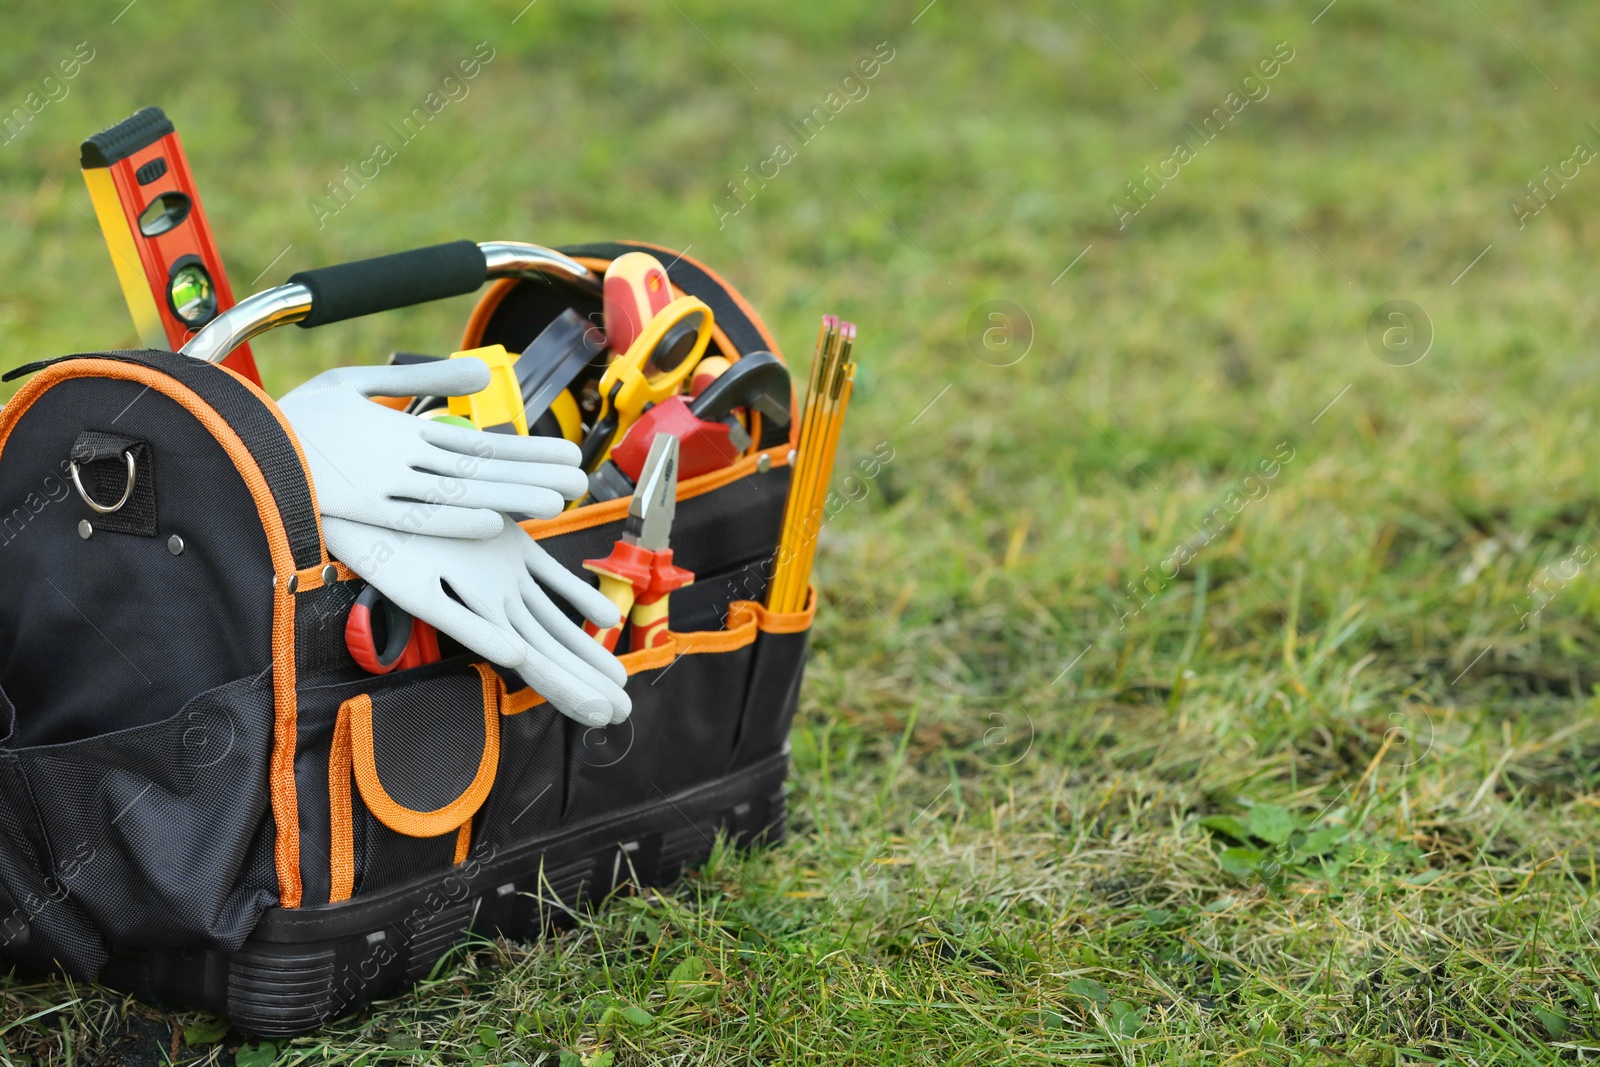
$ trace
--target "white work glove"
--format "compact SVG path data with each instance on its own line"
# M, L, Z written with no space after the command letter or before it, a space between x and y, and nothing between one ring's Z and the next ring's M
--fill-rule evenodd
M557 710L590 727L621 723L631 711L631 700L622 687L628 676L618 659L564 615L545 591L547 587L602 629L620 622L617 606L559 563L514 522L499 516L503 527L499 535L486 541L409 535L336 518L325 518L323 528L328 549L393 603L496 665L516 671Z
M549 519L563 511L564 501L581 497L588 489L578 447L562 439L486 433L408 415L370 401L370 396L465 396L488 387L491 372L481 359L463 358L416 365L384 365L341 368L322 373L286 395L279 404L301 443L309 466L322 515L405 532L440 537L489 539L501 534L504 512Z

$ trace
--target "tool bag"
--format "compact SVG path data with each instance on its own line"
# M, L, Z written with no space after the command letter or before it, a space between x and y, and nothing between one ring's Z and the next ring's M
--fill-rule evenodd
M344 645L345 618L365 583L325 550L312 481L294 434L271 399L236 373L187 354L109 350L20 367L30 376L0 417L0 958L228 1016L242 1029L270 1036L303 1032L424 977L465 934L525 936L623 885L666 884L704 860L720 833L746 845L782 837L787 749L813 611L776 615L762 607L789 483L790 431L752 425L752 446L733 466L682 482L673 537L676 558L697 580L671 597L671 641L623 656L634 712L621 726L589 730L553 710L515 676L465 654L379 677L360 670ZM535 246L459 243L297 275L296 284L253 297L207 328L246 337L282 320L314 325L472 290L500 273L470 319L462 348L498 343L518 352L565 308L599 311L598 276L617 254L643 248L670 262L673 287L706 301L716 315L715 351L729 358L778 345L740 295L700 263L651 246L611 244L525 254ZM629 506L624 497L523 526L571 570L611 549Z

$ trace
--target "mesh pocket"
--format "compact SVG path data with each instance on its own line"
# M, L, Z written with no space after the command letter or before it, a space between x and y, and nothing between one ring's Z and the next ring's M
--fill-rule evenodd
M729 631L674 634L675 652L657 666L647 664L655 649L623 657L631 672L626 689L633 700L633 711L624 723L604 728L587 728L570 720L566 722L568 777L567 824L641 803L657 803L676 792L726 774L739 728L744 695L754 653L754 626L740 637Z
M16 905L8 945L0 935L0 953L25 959L45 954L74 976L91 979L105 961L107 948L119 952L153 948L238 948L276 895L267 804L267 764L272 717L270 682L248 679L200 694L170 719L80 741L0 751L0 837L0 878ZM33 867L32 886L24 866Z
M501 716L501 764L497 783L481 820L481 844L486 848L501 849L559 829L566 798L566 746L563 733L571 722L545 703L527 710Z

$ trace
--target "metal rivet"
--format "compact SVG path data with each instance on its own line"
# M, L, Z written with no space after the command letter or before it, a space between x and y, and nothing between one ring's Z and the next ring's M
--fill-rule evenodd
M794 465L796 458L796 450L790 449L787 455L787 461L790 466Z
M168 538L167 546L170 553L175 556L182 554L185 549L185 543L181 536L175 534Z
M332 564L328 564L323 568L321 573L324 584L332 584L336 582L338 577L338 571L336 566Z
M287 580L286 589L288 593L293 594L297 592L298 588L298 575L290 575Z
M78 533L81 539L87 540L92 536L94 531L91 523L87 520L81 520L78 524Z
M756 467L759 473L764 473L770 471L771 467L771 460L769 455L763 452L757 456Z

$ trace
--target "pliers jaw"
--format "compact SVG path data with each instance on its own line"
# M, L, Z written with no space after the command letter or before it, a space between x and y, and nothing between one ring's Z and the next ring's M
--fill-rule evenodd
M589 623L585 629L613 652L620 638L622 623L631 620L630 651L664 644L668 636L668 599L671 592L694 581L693 573L675 565L669 537L675 513L679 440L667 434L657 434L632 499L624 531L608 557L584 561L584 568L599 576L601 593L617 605L623 621L603 631Z

